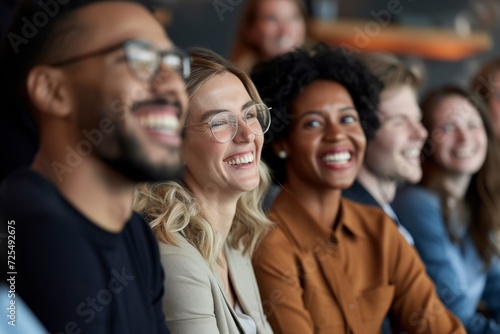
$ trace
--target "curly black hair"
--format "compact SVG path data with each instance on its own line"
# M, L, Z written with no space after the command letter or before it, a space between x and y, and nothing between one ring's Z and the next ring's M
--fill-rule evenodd
M274 182L281 183L286 180L286 173L284 160L278 158L274 152L271 144L274 140L287 138L290 130L289 124L292 116L291 105L293 99L301 93L304 87L318 80L328 80L336 82L345 87L350 94L359 115L362 127L368 140L372 139L380 125L376 112L379 102L379 95L383 88L383 84L373 75L366 68L359 60L340 49L334 49L322 44L318 44L308 49L300 49L273 59L257 66L253 71L251 76L264 102L272 108L272 122L269 130L266 134L265 143L262 154L262 158L273 170Z

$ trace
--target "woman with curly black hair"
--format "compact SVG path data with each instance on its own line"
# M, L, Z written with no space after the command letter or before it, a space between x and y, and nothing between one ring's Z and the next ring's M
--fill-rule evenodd
M424 333L465 333L460 323L441 303L420 259L412 247L401 237L395 224L379 209L358 204L342 198L342 191L353 183L363 161L367 137L371 138L379 125L375 112L382 84L364 68L361 63L340 51L320 45L310 50L300 50L277 58L259 67L253 74L253 79L264 101L273 107L273 121L264 148L264 158L274 171L274 180L284 185L268 216L276 225L262 241L253 257L254 268L268 320L276 333L379 333L386 314L390 316L393 330Z

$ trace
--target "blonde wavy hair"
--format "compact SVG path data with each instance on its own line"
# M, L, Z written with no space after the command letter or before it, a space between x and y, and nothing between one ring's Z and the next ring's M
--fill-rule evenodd
M158 240L167 244L180 245L173 234L179 232L197 249L212 267L217 263L219 253L223 246L223 239L213 228L209 221L205 218L201 203L185 185L177 182L170 181L161 183L145 184L137 190L134 203L134 209L142 215L149 223ZM260 182L258 187L242 195L237 203L236 211L227 240L229 246L236 249L242 249L244 255L250 256L271 224L262 210L262 199L270 184L270 176L267 166L261 161L259 167ZM252 99L259 103L263 103L254 85L247 75L238 69L231 63L210 50L198 48L190 52L192 69L190 76L186 83L187 94L190 100L203 85L214 76L229 72L233 74L240 79Z

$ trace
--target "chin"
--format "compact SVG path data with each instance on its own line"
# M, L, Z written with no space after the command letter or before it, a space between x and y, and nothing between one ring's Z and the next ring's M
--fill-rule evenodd
M417 183L421 180L422 176L422 172L419 168L418 170L413 170L407 175L402 176L402 181L405 182L412 184L416 184Z
M355 178L351 179L353 180L347 180L339 182L337 182L331 185L331 188L337 190L344 190L350 188L354 182Z
M247 180L249 181L242 182L237 185L238 189L243 193L251 191L255 189L259 186L259 180L254 181Z

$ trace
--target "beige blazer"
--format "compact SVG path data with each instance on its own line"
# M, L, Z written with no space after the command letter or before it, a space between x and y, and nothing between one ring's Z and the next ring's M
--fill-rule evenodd
M165 292L163 300L163 305L168 327L172 334L202 334L231 334L244 332L236 317L235 313L225 296L218 279L198 250L194 247L179 233L174 233L180 244L180 247L159 242L161 260L165 273ZM238 251L226 246L225 250L229 268L231 280L239 303L244 313L252 317L256 324L258 334L270 334L272 330L264 315L261 301L250 258L244 256Z

